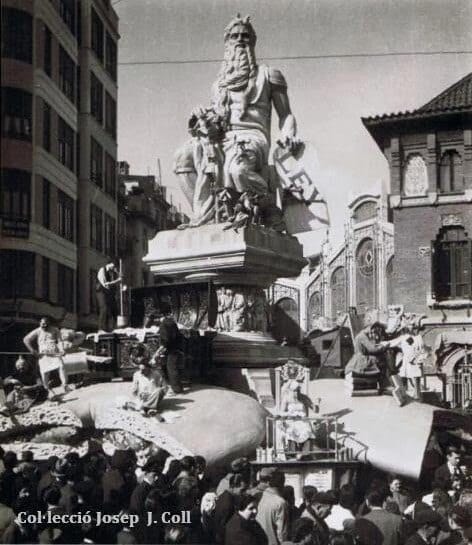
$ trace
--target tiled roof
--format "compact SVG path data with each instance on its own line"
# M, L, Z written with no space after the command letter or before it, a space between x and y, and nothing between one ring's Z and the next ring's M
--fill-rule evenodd
M471 72L435 97L427 103L421 107L412 111L408 111L388 114L366 118L362 118L363 122L369 123L390 120L394 120L420 118L433 114L458 112L472 110L472 72Z
M472 108L472 72L448 88L416 111L425 112L439 111L455 109Z

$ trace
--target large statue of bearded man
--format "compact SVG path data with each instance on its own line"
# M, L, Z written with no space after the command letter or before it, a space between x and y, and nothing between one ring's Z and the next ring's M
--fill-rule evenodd
M213 86L211 108L194 110L189 123L190 134L195 137L176 153L174 172L179 176L182 189L192 207L194 215L191 225L197 226L207 222L214 217L214 195L219 191L227 190L237 194L248 192L258 195L266 195L269 191L268 157L270 146L271 114L273 104L279 119L280 139L288 149L296 145L296 121L290 110L286 81L279 70L257 64L255 54L256 35L248 17L242 18L238 14L225 29L225 50L223 63L217 79Z

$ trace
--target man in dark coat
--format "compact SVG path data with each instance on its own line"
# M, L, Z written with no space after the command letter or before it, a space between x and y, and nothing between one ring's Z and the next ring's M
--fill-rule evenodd
M163 467L149 460L143 468L143 479L134 489L130 499L129 506L130 512L143 516L145 511L145 502L147 497L153 488L157 483L159 476L162 471Z
M399 545L403 542L402 538L403 534L403 526L401 516L390 512L383 508L383 504L386 497L384 491L380 490L374 490L367 496L367 504L371 511L366 515L356 521L356 530L359 540L362 545Z
M437 468L435 472L434 480L442 485L447 490L451 489L453 480L465 480L465 477L460 468L460 464L461 456L459 451L456 447L450 446L446 448L446 463Z
M244 495L239 498L237 505L237 512L234 513L226 525L225 530L224 545L267 545L268 542L267 537L262 528L256 520L257 512L257 504L256 499L252 496Z
M165 377L171 388L174 394L179 394L183 391L179 369L179 365L182 355L180 348L181 335L176 322L172 315L171 309L170 305L162 303L161 307L162 317L160 323L159 330L160 346L152 360L160 360Z
M98 270L96 281L96 296L99 312L98 326L100 331L109 331L115 326L114 321L117 315L116 296L116 287L122 280L113 262L109 262Z
M215 535L215 542L219 545L224 543L225 526L235 512L240 497L247 491L249 483L249 474L241 473L236 473L231 476L229 484L230 488L219 495L216 502L214 519Z

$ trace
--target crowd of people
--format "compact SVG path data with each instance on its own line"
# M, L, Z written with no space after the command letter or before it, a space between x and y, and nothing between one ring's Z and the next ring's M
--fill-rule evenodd
M52 457L46 462L35 461L31 451L24 451L18 459L14 452L0 450L0 543L78 543L243 545L464 545L472 543L472 483L461 461L461 453L455 447L448 447L445 463L436 469L432 489L416 493L406 488L397 476L371 479L369 486L359 495L359 482L343 484L338 490L321 491L309 485L303 487L303 502L296 506L294 488L286 485L284 472L275 467L262 467L253 483L248 461L244 458L234 459L225 477L216 480L208 475L205 460L202 456L186 456L178 461L162 449L141 464L132 450L116 450L111 457L105 454L99 442L91 441L88 453L82 457L72 452L60 459Z

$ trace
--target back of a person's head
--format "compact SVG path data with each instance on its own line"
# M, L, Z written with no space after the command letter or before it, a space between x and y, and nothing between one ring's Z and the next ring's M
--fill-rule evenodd
M30 450L25 450L27 451L23 451L21 455L21 460L25 462L33 462L34 460L34 456L32 451Z
M182 470L193 472L195 469L195 461L194 457L190 456L184 456L180 461L181 466Z
M242 494L237 498L235 502L235 506L238 511L243 511L252 503L257 503L257 501L255 497L249 494Z
M203 456L197 455L193 457L195 458L194 459L195 465L201 468L204 467L206 467L206 460Z
M382 507L385 499L385 493L383 490L377 489L373 489L375 490L371 490L367 496L367 500L370 506L377 507Z
M355 490L352 484L344 484L339 490L339 499L338 501L341 506L346 509L350 509L354 506L355 500Z
M3 462L6 470L7 469L12 469L16 466L18 461L16 453L12 451L6 451L4 455Z
M176 478L181 471L182 469L181 461L175 459L170 462L168 470L166 474L171 483Z
M278 470L277 470L273 472L269 481L269 486L271 487L278 488L282 489L285 483L285 475L282 471Z
M285 485L282 490L282 497L287 501L289 505L295 505L295 492L293 486L287 485Z
M293 541L297 543L301 541L307 537L313 532L314 528L314 523L312 519L305 517L301 517L294 522L293 531Z
M315 486L307 485L303 487L302 492L303 496L303 500L306 505L309 505L313 503L314 499L318 492L317 488Z

